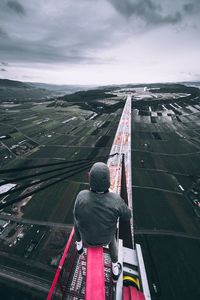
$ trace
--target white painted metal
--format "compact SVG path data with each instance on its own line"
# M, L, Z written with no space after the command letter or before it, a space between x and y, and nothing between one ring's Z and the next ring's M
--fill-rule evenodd
M122 300L123 290L123 242L120 238L118 241L118 261L121 263L122 267L122 272L117 282L116 287L115 296L115 300Z
M136 277L139 277L139 273L136 271L126 266L123 266L123 271L124 275L125 273L129 275L129 276L132 275Z
M139 269L141 277L142 284L144 296L145 296L145 300L151 300L150 292L148 283L146 273L146 271L143 258L141 247L139 244L136 244L136 249L139 266Z
M126 263L136 266L138 266L138 262L137 257L136 250L124 247L123 248L123 259L124 263Z

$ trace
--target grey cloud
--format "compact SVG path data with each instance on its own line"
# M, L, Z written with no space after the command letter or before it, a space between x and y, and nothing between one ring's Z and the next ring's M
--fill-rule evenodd
M96 50L110 46L116 38L115 34L120 25L119 20L111 17L108 12L104 12L104 8L113 10L106 0L96 1L98 2L93 4L88 0L77 0L76 2L73 0L59 0L57 7L54 0L43 1L37 0L33 1L21 0L22 5L18 7L19 2L1 0L0 5L0 17L2 29L0 32L1 41L0 46L0 56L2 60L13 62L21 62L56 63L60 62L67 63L102 63L103 59L96 54ZM21 14L27 13L19 20L18 16L9 13L7 4ZM99 17L94 14L101 9ZM106 22L103 22L104 18L106 18ZM113 27L115 29L113 34Z
M60 62L77 63L81 62L86 63L90 61L93 61L92 57L87 56L82 54L81 51L74 51L74 53L69 53L72 52L62 48L58 49L55 47L39 43L39 42L32 43L28 43L21 41L21 43L14 43L14 41L7 41L7 43L1 46L0 53L5 59L11 62L24 62L29 63L27 62L34 63L32 62L41 63L58 63ZM10 49L12 49L12 53L15 53L11 56Z
M98 42L95 43L94 36L88 37L84 40L79 38L72 44L65 45L62 34L61 36L57 36L53 43L52 42L53 37L49 38L45 38L44 40L30 41L14 38L4 38L4 42L0 46L0 56L5 60L11 62L49 63L53 64L58 63L65 63L74 64L81 63L85 64L96 63L98 64L103 62L102 58L94 55L92 50L90 54L88 49L93 49L99 47L102 41L103 44L105 40L98 39ZM56 45L56 43L61 43L60 40L62 41L62 45ZM1 64L5 66L4 62Z
M155 24L156 26L156 24L160 25L165 24L171 24L173 25L181 22L182 20L182 16L180 12L177 12L173 15L167 15L163 16L159 14L155 13L156 14L152 17L149 17L149 19L147 19L147 23L151 24Z
M5 68L1 68L0 71L2 72L6 72L6 69Z
M191 15L199 14L200 12L200 1L198 0L191 0L191 1L183 5L183 9L186 14Z
M7 34L5 30L1 27L0 28L0 38L8 37L7 36Z
M7 6L14 12L21 15L25 15L25 11L24 7L17 1L15 0L10 0L7 2Z
M193 9L197 4L197 0L190 1L184 0L185 9L182 4L176 7L176 3L181 0L174 1L169 8L167 0L160 1L158 0L94 0L58 0L55 6L55 0L47 0L43 1L39 0L30 1L24 0L0 0L0 57L2 61L21 63L36 63L55 64L60 63L81 64L108 63L101 54L104 49L113 49L115 45L122 44L128 38L132 37L141 30L140 26L142 21L143 29L142 34L157 27L170 24L175 25L181 22L183 18L183 14L187 11L191 13ZM23 19L18 17L23 15Z
M162 2L158 3L158 1L148 0L122 0L124 1L118 0L108 0L118 12L122 15L126 17L131 17L133 16L143 20L146 25L155 25L170 24L174 24L178 23L182 20L182 16L180 12L177 11L172 13L163 12L163 9L161 4Z
M193 13L194 11L194 5L192 3L188 3L183 6L183 10L187 13Z
M111 3L116 9L118 11L123 15L129 17L134 14L137 15L141 16L144 15L144 16L148 14L149 11L154 11L160 8L150 0L133 1L129 0L119 1L121 0L109 0Z

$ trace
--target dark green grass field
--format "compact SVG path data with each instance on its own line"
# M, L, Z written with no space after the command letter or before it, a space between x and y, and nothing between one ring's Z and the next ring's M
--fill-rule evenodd
M200 125L200 112L193 113L190 106L190 109L183 105L179 123L175 117L171 118L160 116L156 119L156 123L151 123L150 117L144 116L139 116L133 111L132 127L132 173L133 195L133 210L135 226L135 238L136 242L141 244L150 287L151 295L153 300L182 300L191 299L196 300L200 299L200 288L199 284L200 272L199 254L200 248L200 221L195 213L195 209L197 209L187 196L188 191L200 175L200 137L199 133ZM160 112L160 107L154 107L154 113ZM178 186L181 185L184 191Z
M97 114L91 119L94 112L88 110L84 110L75 105L65 108L49 108L43 105L33 105L32 108L21 110L14 115L5 110L3 115L4 123L0 123L1 135L5 132L10 134L10 138L5 140L5 145L2 152L3 168L16 168L58 162L66 160L75 162L80 159L85 159L98 160L98 156L104 156L101 160L106 161L111 147L121 114L122 109L115 110L111 114L106 112ZM67 180L54 185L47 189L35 194L29 202L22 209L23 217L27 219L71 224L73 222L72 211L75 199L78 192L84 187L87 180L86 175L92 165L88 165L88 168L75 175ZM27 184L34 179L41 179L54 174L44 175L37 175L37 172L52 170L52 167L43 168L1 175L1 179L15 178L32 174L36 174L33 179L25 180L18 182L22 185ZM18 144L27 139L30 139L36 143L34 149L20 154L12 153L13 146ZM65 170L59 172L55 172L55 180L61 177L58 175ZM21 194L19 193L7 199L12 199ZM12 209L6 209L7 212L12 212ZM11 156L5 158L8 154ZM43 185L48 184L46 181Z
M133 210L136 242L141 244L151 292L152 300L182 300L189 299L200 300L200 287L199 283L200 273L199 257L200 243L200 221L195 213L193 203L187 197L188 191L200 175L200 121L200 110L194 111L194 105L182 104L177 115L170 110L163 111L160 105L154 103L153 112L141 115L133 108L132 129L132 175L133 197ZM90 119L92 111L83 109L75 105L64 108L47 107L43 104L26 107L21 106L19 112L2 111L0 122L1 135L6 133L12 136L4 142L8 149L2 145L1 163L4 168L10 168L69 160L76 160L85 158L94 160L103 155L103 162L109 154L121 114L122 108L107 114L105 111ZM75 199L78 192L83 189L88 188L87 179L89 168L68 179L34 195L27 205L22 208L23 218L34 220L72 224L73 220L73 208ZM20 155L13 155L11 147L25 139L31 139L37 143L37 147ZM15 172L5 178L14 178L24 175L36 174L36 170L19 173ZM17 251L21 251L20 245L16 247ZM8 265L14 263L8 259ZM9 152L11 157L5 159ZM45 178L37 175L37 179ZM16 266L20 268L20 263ZM23 180L20 184L24 184Z
M143 189L133 188L133 194L135 223L135 227L138 229L164 230L169 231L187 232L189 234L199 234L199 227L194 218L194 213L192 209L191 205L184 196L171 193L153 190L147 189Z
M145 261L145 263L152 299L172 300L183 299L193 299L197 300L200 299L200 290L199 286L200 270L200 262L199 258L200 244L200 240L193 239L159 235L157 236L148 234L150 235L136 235L137 242L141 244L142 249Z

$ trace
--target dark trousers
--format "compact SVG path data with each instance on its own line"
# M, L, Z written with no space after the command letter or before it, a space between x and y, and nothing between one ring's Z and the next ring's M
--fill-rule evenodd
M112 262L115 263L118 261L118 253L116 240L115 235L114 235L109 244L108 243L111 259ZM77 225L75 221L74 223L74 227L76 238L76 239L78 242L82 239ZM94 245L91 245L87 244L84 240L83 243L87 246L95 247ZM98 246L103 246L101 245L97 245L96 244L96 248Z

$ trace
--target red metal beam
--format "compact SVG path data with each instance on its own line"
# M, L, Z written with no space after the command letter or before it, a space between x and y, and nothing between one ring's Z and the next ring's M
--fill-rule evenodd
M96 247L94 248L88 247L87 252L87 266L86 281L86 285L85 300L104 300L105 298L105 286L104 281L105 283L104 272L104 261L103 248L101 247Z
M86 281L86 291L85 300L101 300L105 299L104 261L103 251L103 247L97 248L90 248L89 246L87 256ZM120 155L111 157L108 161L107 164L110 170L110 190L116 193L120 193L121 187L121 156L124 151L123 146L129 142L127 138L127 125L126 118L130 118L130 106L131 98L129 98L125 105L118 127L110 153L111 154L116 153L116 152Z
M123 290L123 300L145 300L144 294L136 289L136 288L132 286L127 286L129 287L124 287Z
M50 289L49 292L48 297L47 295L47 300L51 300L56 286L59 278L60 274L61 271L66 258L69 248L71 244L74 233L74 227L73 227L68 240L64 250L63 254L61 258L58 266L56 272L55 276Z

